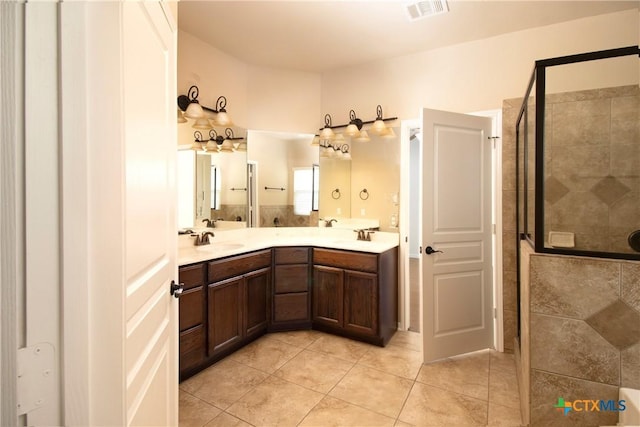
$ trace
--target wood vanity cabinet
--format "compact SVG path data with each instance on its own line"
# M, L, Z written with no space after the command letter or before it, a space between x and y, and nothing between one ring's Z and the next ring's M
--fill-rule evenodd
M264 250L208 262L208 343L209 357L228 354L266 331L268 322L268 306L267 301L271 285L271 250Z
M195 369L205 361L207 354L205 325L206 327L206 320L205 271L206 267L204 263L200 263L179 268L179 280L184 286L179 302L179 359L180 375Z
M317 248L313 248L313 289L312 320L314 328L331 332L379 345L385 345L397 328L397 247L379 254Z
M269 329L275 331L303 329L307 329L311 327L310 308L310 248L306 247L282 247L274 249L274 283L272 299L272 315Z

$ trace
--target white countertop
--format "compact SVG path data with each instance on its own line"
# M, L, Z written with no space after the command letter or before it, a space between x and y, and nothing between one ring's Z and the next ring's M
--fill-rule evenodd
M251 228L222 230L216 229L202 229L194 230L199 233L203 231L212 231L215 235L211 240L211 245L194 246L194 238L187 235L179 235L178 252L178 262L180 266L244 253L267 248L289 246L309 246L374 253L381 253L399 245L399 237L398 233L382 232L371 233L371 241L358 241L356 233L351 230L314 227L279 227L277 228Z

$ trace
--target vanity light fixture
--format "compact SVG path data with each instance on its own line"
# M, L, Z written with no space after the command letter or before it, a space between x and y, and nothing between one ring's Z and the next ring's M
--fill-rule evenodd
M387 139L395 138L396 136L395 132L392 127L388 127L382 132L381 137Z
M199 90L197 86L193 85L189 88L187 95L182 95L178 96L177 101L179 107L181 111L184 111L184 117L194 119L206 118L211 119L214 125L221 126L230 126L232 123L226 111L227 98L223 96L218 97L215 108L212 108L200 105L198 100Z
M383 120L382 113L382 108L379 104L376 109L376 118L371 127L372 131L377 134L380 135L386 130L386 126Z
M332 122L330 114L326 114L324 119L325 123L325 127L321 129L320 135L320 139L323 140L332 140L335 136L335 135L332 129Z
M236 151L240 146L240 141L244 139L243 137L235 137L232 128L225 128L225 136L218 135L214 129L211 129L209 133L210 139L208 140L215 143L217 147L217 151L219 152L223 151L230 152Z
M192 124L192 128L197 129L204 130L208 130L212 128L212 127L208 119L204 117L203 117L196 119L193 125Z
M184 116L182 111L179 107L177 110L177 122L180 123L186 123L187 121L187 120Z
M348 144L344 143L344 138L342 135L338 135L338 137L342 137L342 140L334 141L325 140L321 140L319 144L319 149L320 151L319 156L325 158L333 158L343 160L351 160L350 148Z
M208 152L208 144L209 140L203 139L203 134L199 131L195 131L194 134L194 143L192 147L193 149L197 150L201 149L204 152Z
M391 117L387 118L383 117L383 113L381 105L377 105L376 110L376 117L374 120L364 121L358 118L354 110L350 110L349 115L349 124L335 125L335 126L331 124L331 116L328 114L325 115L325 126L321 130L320 139L332 140L334 137L333 129L346 127L344 134L354 138L354 140L363 141L370 141L367 130L363 130L363 125L371 124L370 132L382 136L386 136L389 129L384 122L397 120L397 117ZM390 137L395 136L394 132Z
M356 114L354 110L350 110L349 115L350 120L348 125L344 133L349 136L357 136L362 128L363 124L361 119L357 118Z
M367 131L365 130L361 130L357 136L355 136L354 140L360 142L369 142L370 140L370 138Z

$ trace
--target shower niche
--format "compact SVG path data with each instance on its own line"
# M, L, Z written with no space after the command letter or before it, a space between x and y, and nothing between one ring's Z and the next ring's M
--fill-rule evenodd
M568 56L537 61L520 110L516 127L517 225L519 240L528 240L536 252L640 260L640 250L635 241L640 239L640 135L640 59L638 45L623 48Z

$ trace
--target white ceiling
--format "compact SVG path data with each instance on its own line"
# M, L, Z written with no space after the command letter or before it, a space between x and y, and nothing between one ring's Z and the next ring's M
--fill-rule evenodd
M407 1L316 1L310 0L288 1L245 1L181 0L179 4L179 28L248 64L260 65L314 72L320 72L386 58L404 55L520 30L606 13L639 7L640 1L587 1L513 0L501 1L479 0L471 1L449 0L449 13L409 22L406 10Z

